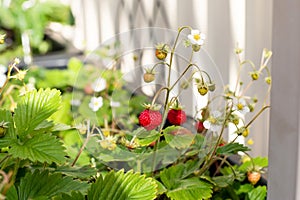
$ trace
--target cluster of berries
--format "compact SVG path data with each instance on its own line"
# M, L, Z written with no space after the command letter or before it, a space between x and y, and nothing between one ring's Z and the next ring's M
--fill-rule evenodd
M160 112L152 106L148 105L147 105L145 110L140 113L139 118L139 124L147 130L152 130L158 127L162 122L162 116ZM186 113L182 109L178 107L179 108L173 108L169 110L167 117L168 122L173 125L181 125L186 122Z

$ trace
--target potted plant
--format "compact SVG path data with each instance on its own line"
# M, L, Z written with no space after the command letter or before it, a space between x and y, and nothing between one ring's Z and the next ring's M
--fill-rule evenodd
M235 51L238 58L239 69L248 64L252 67L249 84L245 87L238 76L236 85L233 89L226 87L221 95L207 95L214 93L216 87L210 75L190 59L177 78L173 79L174 58L180 42L179 38L184 30L191 30L183 42L187 49L191 48L193 56L197 55L204 43L205 35L189 26L180 27L173 44L162 43L157 45L153 52L158 59L158 63L143 70L142 78L145 83L152 83L158 76L158 67L167 67L167 82L157 90L152 98L128 91L122 78L122 72L117 68L119 56L113 57L114 63L110 69L99 69L75 59L71 59L67 69L59 71L55 70L35 73L34 69L28 72L17 68L18 60L9 65L1 91L1 113L0 117L2 136L0 140L1 153L2 195L9 199L143 199L265 199L267 187L257 184L267 163L267 158L251 158L247 152L251 149L235 140L240 137L248 137L249 127L268 106L264 105L260 108L255 108L256 99L246 96L247 89L266 71L266 83L271 86L271 79L267 65L272 53L264 48L260 65L258 70L252 61L242 60L239 55L243 51L237 47ZM196 86L198 96L205 96L209 98L206 105L198 110L196 116L191 121L186 114L184 106L179 97L186 88ZM230 123L235 127L236 139L228 142L224 141L223 135ZM245 158L241 165L233 165L227 158L242 152ZM243 117L244 113L257 111L254 117L246 122ZM61 89L43 89L35 90L35 87L50 87ZM35 76L35 81L24 76ZM219 100L223 103L215 105L214 102ZM178 85L179 90L174 91ZM159 101L160 96L163 100Z

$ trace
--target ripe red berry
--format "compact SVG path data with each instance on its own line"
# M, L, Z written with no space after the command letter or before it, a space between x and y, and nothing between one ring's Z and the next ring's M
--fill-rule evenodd
M197 121L195 125L195 127L198 133L202 133L205 129L205 128L202 121Z
M186 114L183 110L179 109L173 109L169 110L167 118L170 123L174 125L180 125L186 122Z
M261 177L261 173L256 171L251 171L247 172L247 177L249 182L253 185L254 185L259 181Z
M142 111L139 116L139 124L147 130L152 130L158 127L162 122L162 116L160 112L158 111L147 109L143 111Z

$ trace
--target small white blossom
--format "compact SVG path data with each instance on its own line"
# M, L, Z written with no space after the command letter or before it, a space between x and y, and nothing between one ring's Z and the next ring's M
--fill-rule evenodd
M193 45L203 45L205 38L206 37L205 34L199 32L201 31L197 30L191 30L191 34L188 35L188 38Z
M102 78L98 78L91 84L91 88L94 90L92 91L99 92L103 91L106 87L107 83L106 85L106 80Z
M213 111L210 116L209 116L207 120L205 120L203 124L205 128L215 132L219 131L222 126L221 121L221 113L218 111Z
M22 87L21 87L19 91L20 95L21 96L25 95L27 93L36 89L34 85L35 84L29 83L27 84Z
M103 98L101 97L92 97L90 103L89 102L89 107L95 112L99 110L103 105Z
M245 100L241 98L234 98L233 101L233 110L237 111L244 115L249 112L250 112L250 110Z

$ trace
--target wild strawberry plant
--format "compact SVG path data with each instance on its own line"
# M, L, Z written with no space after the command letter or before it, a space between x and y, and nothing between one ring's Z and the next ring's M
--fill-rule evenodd
M18 69L16 61L9 66L1 90L0 131L1 165L3 180L2 195L10 199L52 198L57 199L214 199L226 197L236 199L264 199L266 195L266 186L256 186L260 176L267 164L267 160L262 158L252 158L248 155L249 147L237 142L237 138L249 136L249 128L262 112L269 107L265 102L248 122L243 118L246 113L256 111L255 106L257 99L246 96L248 88L266 73L265 81L270 87L271 77L267 65L272 53L265 49L258 70L251 60L243 60L240 56L242 49L235 49L238 60L239 72L235 87L225 87L224 94L214 94L217 86L209 74L200 66L193 62L193 58L201 49L205 39L205 34L186 26L180 28L173 44L161 43L155 46L154 54L159 61L152 66L144 69L145 73L141 77L146 84L157 81L158 67L166 68L167 77L166 84L158 88L152 99L136 94L132 94L125 89L121 71L117 67L119 56L111 56L115 63L112 68L104 70L94 68L75 59L71 59L67 69L61 70L52 70L32 69L28 72L36 81L24 78L27 71ZM183 90L195 86L198 95L208 97L207 105L199 109L193 119L188 118L185 107L180 100ZM185 29L191 32L182 42L191 52L191 58L175 80L172 76L176 52ZM231 164L227 158L242 151L248 160L239 166ZM240 79L240 71L247 66L252 68L249 83L244 85ZM235 127L236 138L231 141L224 141L223 136L230 123ZM224 102L221 107L212 106L219 98ZM60 89L36 89L56 86ZM15 89L20 87L16 81L21 82L23 91ZM158 100L162 96L162 103ZM180 90L174 90L179 86Z

